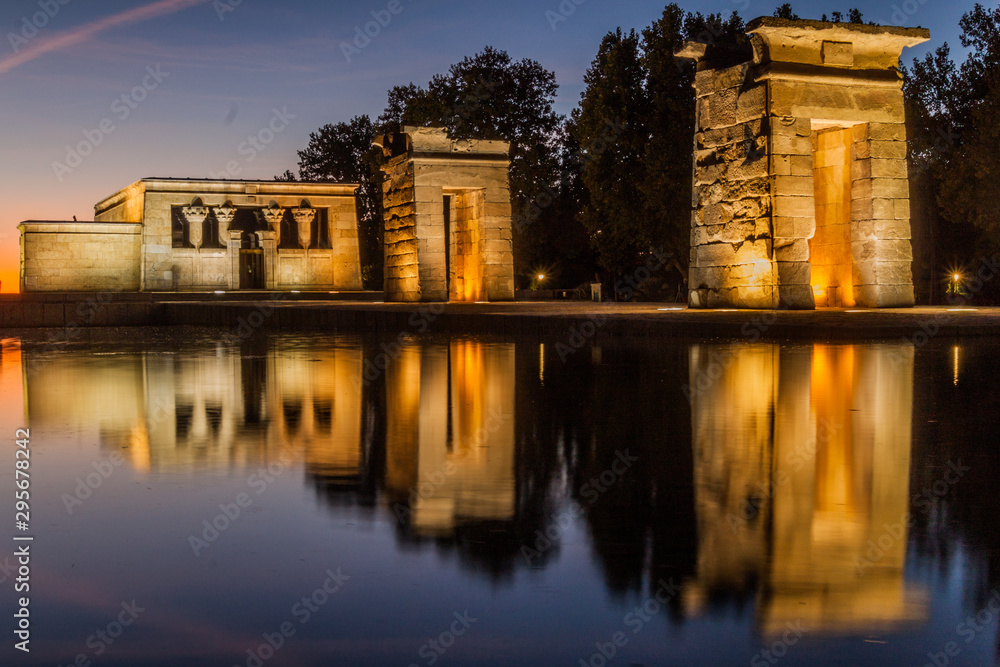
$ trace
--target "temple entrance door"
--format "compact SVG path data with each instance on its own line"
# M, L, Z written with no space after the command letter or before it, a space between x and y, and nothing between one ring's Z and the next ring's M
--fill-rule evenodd
M240 289L265 289L264 261L264 252L262 248L240 249L240 264L239 269L240 281L239 285Z

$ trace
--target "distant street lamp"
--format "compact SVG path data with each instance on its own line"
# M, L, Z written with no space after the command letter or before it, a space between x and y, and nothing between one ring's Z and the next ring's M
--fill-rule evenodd
M538 276L537 277L540 282L545 280L545 275L543 274L538 274Z

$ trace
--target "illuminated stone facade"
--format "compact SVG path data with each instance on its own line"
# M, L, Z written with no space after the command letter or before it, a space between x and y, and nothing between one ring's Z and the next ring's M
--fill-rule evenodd
M361 279L354 185L261 181L257 182L174 179L143 179L97 203L94 222L29 221L21 224L21 291L192 291L250 289L361 290Z
M747 27L753 48L753 60L718 69L711 45L686 43L677 55L697 61L693 212L689 282L691 307L791 308L808 309L819 306L913 306L906 141L901 77L897 69L901 49L927 41L930 33L925 29L764 18L753 20Z
M387 301L508 301L514 299L511 211L508 181L509 145L501 141L450 140L444 129L404 127L402 133L380 136L375 141L386 157L384 191L385 255L385 289Z

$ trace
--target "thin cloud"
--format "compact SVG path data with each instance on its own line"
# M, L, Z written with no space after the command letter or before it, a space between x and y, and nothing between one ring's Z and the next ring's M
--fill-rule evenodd
M74 29L57 34L48 39L38 41L23 51L0 60L0 74L8 72L17 67L45 54L68 48L85 41L108 29L126 24L144 21L179 11L209 1L207 0L159 0L150 4L121 12L92 22Z

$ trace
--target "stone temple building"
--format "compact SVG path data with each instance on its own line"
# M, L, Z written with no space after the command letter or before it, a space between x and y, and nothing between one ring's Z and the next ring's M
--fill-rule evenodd
M499 141L449 139L443 128L403 127L402 132L376 137L375 143L385 155L383 192L385 235L385 301L510 301L514 299L511 211L508 180L509 144Z
M141 180L95 204L95 221L29 221L21 223L21 291L193 291L249 289L272 290L362 290L354 184L343 184L150 178Z
M906 142L901 76L896 67L902 50L930 39L926 29L793 20L763 17L747 24L753 51L752 59L735 65L721 61L712 44L686 43L676 55L697 61L693 208L689 281L691 307L789 308L808 309L818 306L913 306Z

